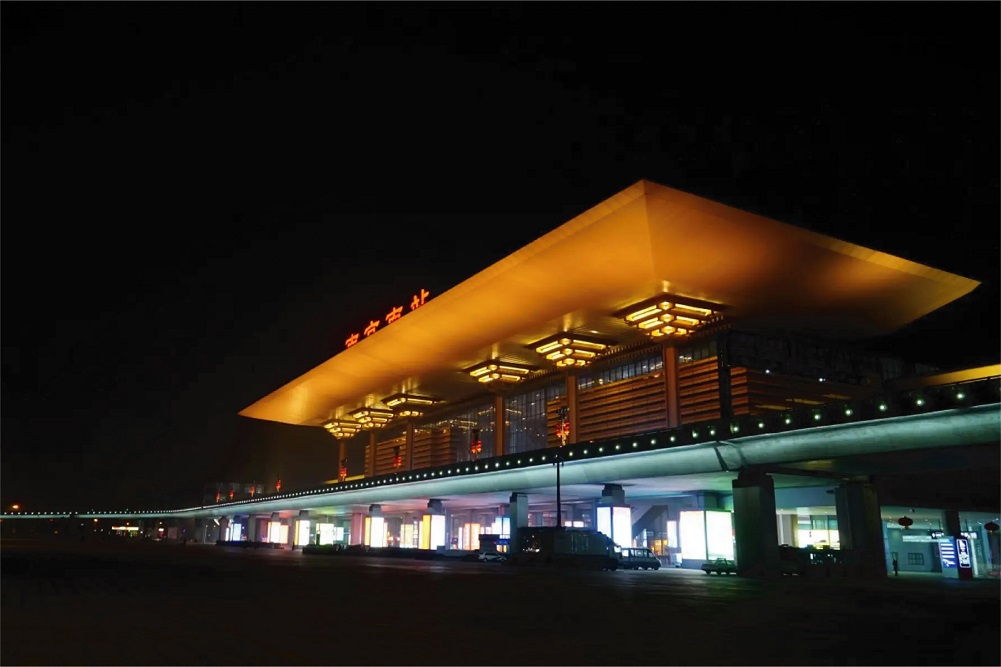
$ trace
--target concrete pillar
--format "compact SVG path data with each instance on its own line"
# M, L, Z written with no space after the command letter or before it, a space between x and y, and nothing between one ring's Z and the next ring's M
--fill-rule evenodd
M666 428L673 428L681 425L678 380L678 360L676 347L672 345L663 347L663 360L666 395Z
M247 526L246 530L247 534L247 540L250 542L254 542L258 541L258 536L259 532L258 525L258 518L250 514L247 518Z
M612 505L625 505L625 495L623 487L618 484L605 484L602 490L599 504Z
M510 497L508 508L510 519L510 547L512 554L518 547L516 542L517 534L517 529L523 527L528 527L528 496L524 493L512 493Z
M219 532L219 540L226 540L228 528L231 521L231 517L220 517L218 528Z
M763 473L744 471L732 483L733 490L734 522L736 543L735 556L738 576L777 576L781 574L779 556L776 520L774 483L771 477Z
M368 477L375 477L376 447L376 432L373 430L368 433L368 441L367 454L365 464L365 475Z
M432 549L444 548L446 549L450 546L451 528L442 500L438 499L429 499L427 506L427 512L431 517L431 526L430 545ZM440 529L434 526L441 525Z
M849 481L835 488L835 500L841 551L852 551L853 574L864 576L881 578L886 576L886 565L879 503L874 485L869 482Z
M405 440L405 457L403 469L409 471L413 470L413 451L415 430L413 419L408 419L406 423Z
M595 521L595 528L610 538L618 545L624 547L632 546L632 523L631 508L627 505L623 487L618 484L605 484L597 503ZM616 521L616 507L628 509L627 517L628 521Z
M291 532L293 533L290 540L293 549L297 547L300 548L313 542L311 535L314 527L310 524L310 535L305 537L300 542L300 522L306 521L310 521L310 514L309 510L300 510L298 515L292 523Z
M706 510L716 510L723 509L720 494L716 492L708 492L700 491L692 494L695 506L699 509Z
M364 539L364 522L365 514L358 512L351 514L350 532L348 542L352 545L358 545L363 543Z
M386 546L386 538L385 519L379 504L372 504L369 508L369 545L375 547L382 547Z
M718 394L720 406L720 415L726 429L729 430L729 422L733 417L729 341L729 331L722 331L717 336L717 365L719 389Z
M505 397L501 394L497 394L494 399L495 413L494 452L494 456L500 456L506 453L506 418Z

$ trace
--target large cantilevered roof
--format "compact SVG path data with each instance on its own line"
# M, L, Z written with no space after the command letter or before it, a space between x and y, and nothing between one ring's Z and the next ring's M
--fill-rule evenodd
M362 407L378 406L382 398L402 392L453 400L484 390L465 370L489 358L549 368L529 346L534 342L563 331L604 336L622 345L645 337L614 314L632 305L665 294L719 305L728 321L755 323L833 338L856 339L887 334L969 293L980 283L967 278L750 213L645 180L632 185L370 335L241 411L242 416L299 425L318 425Z

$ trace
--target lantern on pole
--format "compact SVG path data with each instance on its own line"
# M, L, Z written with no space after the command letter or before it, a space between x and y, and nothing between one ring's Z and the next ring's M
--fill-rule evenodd
M280 478L276 481L275 485L276 493L279 492L280 492L281 486L281 482Z
M347 459L341 459L339 467L339 481L343 482L346 480L348 472L347 469Z

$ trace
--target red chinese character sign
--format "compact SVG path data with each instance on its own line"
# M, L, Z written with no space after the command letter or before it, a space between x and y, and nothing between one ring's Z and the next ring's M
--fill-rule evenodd
M570 425L568 420L563 420L558 424L556 432L561 441L561 446L565 446L568 437L570 432Z
M394 446L393 451L394 451L393 462L393 467L399 469L402 465L402 457L400 451L400 446Z
M570 408L562 407L557 410L557 414L559 421L556 430L556 434L561 442L561 447L566 445L567 440L570 435L570 423L568 417Z
M355 332L348 336L344 342L346 348L349 348L358 343L363 335L366 337L373 335L379 328L383 322L388 325L400 319L404 313L404 305L398 305L392 307L389 311L382 319L370 320L361 333ZM430 296L430 292L422 288L417 294L412 295L409 305L410 312L415 310L425 304Z
M346 480L348 472L347 467L347 459L341 459L339 469L339 475L338 477L340 482L344 482Z
M479 429L471 429L471 436L469 448L471 458L475 459L482 451L482 441L480 438L480 433Z

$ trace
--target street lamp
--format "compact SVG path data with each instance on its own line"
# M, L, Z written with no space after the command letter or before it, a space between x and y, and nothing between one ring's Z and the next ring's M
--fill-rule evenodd
M565 444L569 434L568 407L562 407L557 410L559 422L557 429L557 434L560 438L561 442L556 451L556 460L554 464L556 468L556 527L562 527L561 494L560 469L562 465L560 453Z

